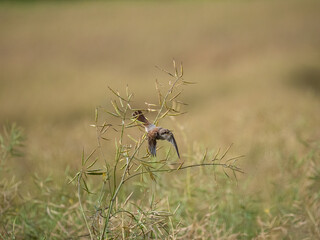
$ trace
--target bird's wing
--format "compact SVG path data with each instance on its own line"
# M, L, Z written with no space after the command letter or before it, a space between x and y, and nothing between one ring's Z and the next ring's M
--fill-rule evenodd
M169 138L167 140L174 146L176 151L179 158L180 160L180 156L177 144L173 135L172 133Z
M156 145L157 143L155 138L148 137L148 146L150 153L152 156L156 156Z

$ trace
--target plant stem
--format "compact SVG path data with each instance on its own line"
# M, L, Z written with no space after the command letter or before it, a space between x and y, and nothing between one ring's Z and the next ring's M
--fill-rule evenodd
M171 87L167 92L163 100L162 99L162 103L157 115L154 121L155 124L158 120L163 109L165 104L168 97L172 92L173 89L176 84L181 78L181 76L177 76L175 80Z
M142 175L142 174L151 172L153 173L166 172L170 173L174 171L177 171L194 167L214 166L221 166L225 168L227 168L233 170L237 172L244 173L242 170L232 165L225 164L221 163L199 163L201 164L196 164L185 166L179 168L179 167L175 169L164 169L152 170L145 172L140 172L133 175L132 175L124 180L124 182L125 182L137 176Z
M100 239L103 240L108 226L114 202L124 182L125 177L127 173L131 162L134 158L134 157L146 139L144 138L137 147L131 156L127 163L118 186L113 193L110 202L106 218L104 227ZM124 112L122 116L122 122L121 127L122 125L119 143L121 144L119 146L120 150L118 149L117 148L116 162L114 168L114 178L115 178L116 171L117 165L119 161L121 153L121 150L122 143L125 126L125 122L126 114L128 110L128 104L127 104L124 110ZM128 98L127 102L129 103L131 99L132 95L131 94ZM114 179L114 184L116 180ZM117 184L113 185L116 186L116 185Z
M132 177L127 178L126 180L125 177L131 162L145 140L145 137L138 146L130 158L123 173L121 180L117 188L114 192L110 202L103 231L101 235L101 236L100 240L103 240L106 233L106 229L107 229L109 223L110 217L114 202L121 188L125 181ZM177 76L171 87L167 92L163 100L160 108L156 117L154 121L155 124L159 118L162 111L164 107L168 97L172 92L172 91L176 84L181 78L183 76ZM124 118L122 118L122 126L120 138L120 147L122 143L122 139L124 128ZM128 105L127 105L123 115L125 116L126 110L127 112ZM116 168L118 161L116 161L116 163L115 168ZM130 100L131 95L128 99L130 102ZM138 174L136 174L132 176L136 176ZM115 170L114 173L115 175Z
M81 184L80 182L82 178L82 171L79 175L78 180L78 198L80 206L81 212L85 221L85 223L90 235L90 239L93 240L93 238L89 225L87 221L86 216L84 212L84 211L81 200Z

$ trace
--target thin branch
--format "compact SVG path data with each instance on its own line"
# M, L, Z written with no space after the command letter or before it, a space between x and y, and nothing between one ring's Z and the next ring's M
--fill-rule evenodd
M81 198L81 183L82 173L80 173L78 179L78 198L80 206L81 212L85 221L85 223L90 235L90 239L93 240L93 238L89 225L87 221L86 216L84 212L84 209L82 205Z
M158 67L157 68L175 78L175 80L172 85L170 89L167 92L164 98L163 98L161 106L155 119L154 122L155 123L157 122L167 101L167 99L172 92L172 91L179 80L182 79L182 73L179 77L178 75L175 76L169 72L165 70Z
M112 198L110 201L109 207L105 223L102 234L100 239L104 239L104 238L109 221L114 202L121 188L125 181L124 180L131 162L134 158L136 154L143 144L146 138L143 138L142 140L133 153L128 162L124 171L121 179L117 188L114 193Z
M194 164L180 167L173 169L160 169L151 171L141 172L134 174L124 180L124 182L125 182L137 176L147 173L151 172L154 173L165 172L170 173L172 172L181 170L194 167L214 166L222 166L222 167L230 169L237 172L244 173L241 169L233 165L231 165L220 163L201 163L197 164Z

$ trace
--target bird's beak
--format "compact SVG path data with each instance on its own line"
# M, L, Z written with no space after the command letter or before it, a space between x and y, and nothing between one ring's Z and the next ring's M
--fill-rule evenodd
M180 156L177 144L173 135L171 135L170 138L170 140L169 140L173 145L174 146L176 151L179 158L180 160Z

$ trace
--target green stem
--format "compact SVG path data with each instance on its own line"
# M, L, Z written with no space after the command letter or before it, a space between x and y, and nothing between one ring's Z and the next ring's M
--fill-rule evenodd
M78 180L78 198L80 206L81 212L85 221L85 223L90 235L90 239L93 240L93 238L89 225L87 221L86 216L84 212L84 211L81 200L81 183L80 183L82 176L82 171L79 175Z
M180 76L178 77L176 77L176 79L169 90L167 91L166 95L163 100L161 106L155 119L154 122L155 123L157 122L163 109L165 104L168 97L172 92L173 89L176 84L181 78Z
M110 178L109 173L110 173L110 169L109 165L106 160L104 153L102 149L102 147L100 139L100 134L98 126L98 118L96 118L95 125L96 123L96 128L97 140L100 153L105 162L105 163L107 170L107 179L108 179ZM105 181L107 180L104 180L103 186L101 192L100 191L99 202L99 209L101 206L101 202L103 198L104 194L104 190L103 192L105 185ZM108 180L108 183L109 191L111 194L111 182Z
M122 150L123 135L124 135L125 124L126 114L128 110L128 104L126 104L126 106L123 112L121 120L122 120L121 125L121 130L119 142L119 146L117 149L115 163L113 171L113 183L114 187L113 190L113 194L111 195L114 195L117 183L116 174L117 166L120 159L120 157ZM125 101L128 103L130 103L132 96L132 94L131 93L128 97L128 100Z
M124 171L120 182L117 188L114 193L112 198L111 198L105 223L104 227L100 240L103 240L106 233L106 230L108 226L114 202L121 188L125 181L125 177L131 162L134 158L135 155L141 147L145 140L145 137L137 147L132 155L129 160Z
M153 173L166 172L170 173L176 171L177 171L194 167L214 166L221 166L221 167L230 169L237 172L244 173L241 169L233 165L230 165L222 163L203 163L199 164L195 164L181 167L179 167L175 169L164 169L152 170L144 172L140 172L132 175L124 180L124 183L133 178L137 176L141 175L145 173Z

